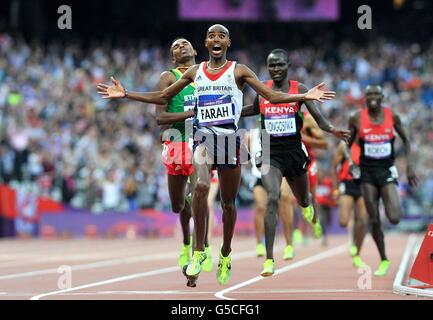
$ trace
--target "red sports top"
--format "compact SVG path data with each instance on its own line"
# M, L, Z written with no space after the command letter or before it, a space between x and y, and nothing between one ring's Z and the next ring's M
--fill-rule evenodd
M361 115L359 133L359 143L361 150L360 163L361 167L388 167L393 165L394 161L394 148L393 144L395 139L394 130L394 123L391 109L383 107L384 117L383 122L379 124L374 124L369 118L368 113L368 109L366 108L361 111Z
M316 201L317 201L319 205L323 206L332 207L336 205L334 198L333 200L332 191L333 189L332 180L330 176L325 176L319 184L319 185L316 192Z
M266 130L266 131L270 136L270 151L271 155L274 154L286 153L288 149L301 147L301 136L300 132L303 122L301 115L299 102L287 103L273 104L263 97L260 97L259 103L260 107L260 118L261 128ZM299 90L298 81L290 80L289 94L298 94ZM270 80L265 83L267 87L272 89L274 81Z

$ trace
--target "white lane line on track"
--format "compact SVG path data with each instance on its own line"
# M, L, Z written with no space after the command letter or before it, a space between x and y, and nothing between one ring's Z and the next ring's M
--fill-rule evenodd
M279 274L293 270L316 262L339 254L345 252L347 249L348 244L347 243L334 248L324 251L319 254L314 255L298 261L285 267L276 270L273 276L274 277ZM227 293L249 285L254 283L265 279L263 276L256 277L215 293L215 297L222 299L231 300L236 300L234 299L223 296Z
M192 295L190 294L199 295L210 295L215 294L215 291L180 291L182 290L174 291L167 290L165 291L105 291L83 292L79 292L59 293L55 295L64 297L73 296L103 296L108 295L115 299L116 295L122 296L143 295L150 295L148 296L157 295ZM321 290L309 289L290 289L286 290L259 290L245 291L239 290L230 294L235 295L240 295L275 294L311 294L318 293L322 294L355 293L389 293L389 290L371 289L373 290L351 289L325 289ZM0 292L0 295L6 295L10 297L26 297L36 295L38 292L32 292L24 293L26 292L14 293Z
M110 284L118 282L130 280L138 278L146 277L163 274L172 272L179 271L179 267L177 266L156 270L140 273L133 274L121 277L114 278L107 280L101 281L67 289L50 292L37 295L30 298L30 300L39 300L44 297L74 291L88 288L103 285Z
M161 254L151 254L133 257L125 258L121 258L109 260L100 261L92 263L76 265L71 266L73 272L74 271L86 270L104 267L109 267L117 265L130 264L140 262L169 259L175 257L179 252L168 252ZM45 275L50 274L56 274L59 268L49 268L51 269L46 269L34 271L5 275L0 276L0 280L6 280L20 278L35 276Z
M56 262L60 265L70 264L76 261L84 262L87 260L91 260L93 261L98 260L103 261L108 260L125 258L126 260L132 256L143 256L142 251L136 250L129 250L127 251L123 251L119 254L113 253L103 253L73 254L68 254L45 257L41 257L40 255L35 255L35 258L19 261L13 261L6 263L0 263L0 269L4 268L19 267L30 264L34 266L41 264L55 263Z
M151 254L129 257L124 257L113 259L84 264L75 265L71 265L72 271L77 271L86 270L104 267L109 267L117 265L129 264L148 261L168 259L172 258L177 257L178 253L173 251L159 254ZM33 271L17 273L14 274L0 275L0 280L7 280L21 278L44 275L57 273L58 268L48 268L50 269L45 269ZM252 253L256 254L255 251L248 251L234 255L234 257L239 258L244 258L245 253L247 258L253 256ZM59 266L67 263L61 262Z
M40 255L34 255L34 258L29 258L25 260L17 261L12 261L5 263L0 263L0 269L26 266L30 264L35 265L42 264L46 264L58 262L61 264L65 264L72 263L78 261L80 262L100 260L106 260L115 258L117 259L123 256L123 257L128 258L133 254L125 252L122 252L122 254L101 254L71 254L59 255L48 257L42 257L42 259ZM142 254L135 252L141 256Z
M179 271L179 266L166 268L154 270L145 272L128 275L126 276L118 277L102 281L91 283L84 285L67 289L50 292L37 295L30 298L30 300L39 300L44 297L54 295L61 294L78 290L109 284L119 282L126 281L138 278L153 276L172 272ZM232 255L234 260L236 260L248 258L256 256L256 250L251 250ZM281 249L283 246L279 245L277 249ZM155 255L151 256L153 261L154 257ZM122 259L123 263L126 259Z
M413 234L411 234L408 239L406 245L400 265L398 270L394 279L393 286L394 291L395 293L397 287L402 286L403 281L405 277L406 273L407 266L410 261L410 260L413 255L413 248L415 247L417 240L417 236Z
M95 259L110 258L118 258L119 256L118 251L122 256L135 255L142 255L144 249L142 248L150 244L135 244L131 246L131 244L125 241L123 245L112 245L91 244L91 251L88 251L89 244L83 243L82 240L77 240L77 243L73 244L69 244L67 248L60 241L57 245L56 250L51 250L47 251L42 247L28 248L23 252L16 254L13 249L9 249L12 253L0 254L0 268L12 267L16 266L25 265L35 262L42 263L50 262L58 258L59 259L63 257L71 257L71 259L80 259L80 256L85 259L95 256ZM85 250L82 249L84 245Z
M204 294L202 295L214 294L216 291L188 291L176 290L154 291L141 291L100 291L92 292L74 293L70 293L58 294L63 296L74 295L190 295L192 294L197 295ZM233 295L240 294L238 295L247 294L294 294L309 293L307 294L315 293L319 293L323 294L330 293L346 293L361 292L365 292L365 290L359 289L289 289L285 290L262 290L240 291L232 292ZM389 290L368 290L369 293L382 293L389 292Z
M2 248L6 247L4 243L0 249L0 258L9 256L10 253L17 254L35 253L36 251L38 255L45 254L60 252L65 252L66 250L70 250L74 251L78 248L87 247L90 243L81 239L77 239L73 242L64 242L64 240L52 240L52 243L46 243L38 242L41 240L36 240L35 239L36 243L16 243L16 245L7 247L4 251ZM103 250L109 248L115 250L122 249L126 244L114 243L109 242L114 240L105 240L108 242L106 244L100 242L92 244L92 249L96 249ZM136 242L138 248L140 244Z
M189 290L185 291L179 290L172 290L150 291L144 291L136 290L138 291L131 290L133 291L104 291L90 292L78 293L74 293L58 294L61 295L178 295L205 294L209 295L214 294L214 291L193 291Z
M422 297L433 298L433 290L429 289L413 288L407 285L403 284L405 277L409 272L408 267L410 263L413 263L421 245L423 238L418 238L415 234L411 234L408 240L399 268L394 280L393 285L393 293L401 295L412 295L419 298Z

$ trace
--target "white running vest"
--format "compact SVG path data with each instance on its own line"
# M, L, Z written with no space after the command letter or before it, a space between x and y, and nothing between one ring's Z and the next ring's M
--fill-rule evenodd
M234 71L236 66L236 62L232 61L230 67L221 74L219 74L217 79L213 81L206 74L204 70L207 62L202 62L199 67L196 73L195 82L196 87L195 94L197 101L197 122L199 127L211 128L218 134L223 134L227 133L227 129L217 127L220 125L234 124L237 130L243 104L243 93L238 89L235 78Z

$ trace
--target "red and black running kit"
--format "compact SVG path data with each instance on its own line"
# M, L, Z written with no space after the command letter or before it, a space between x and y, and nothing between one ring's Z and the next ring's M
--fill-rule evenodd
M303 115L301 111L301 106L300 102L290 103L273 104L261 96L259 101L260 109L260 123L262 131L262 135L268 135L269 140L262 137L262 151L264 141L269 141L270 165L280 169L284 176L289 178L301 175L306 172L310 161L306 149L302 142L301 131L303 124ZM289 94L298 94L299 92L297 81L290 80ZM274 81L270 80L265 83L267 87L272 89Z
M397 183L398 173L394 163L395 154L394 153L394 142L395 138L394 129L394 123L391 109L383 107L383 122L377 125L371 121L368 114L368 109L366 108L361 111L361 115L359 133L359 143L361 152L360 156L361 182L370 183L380 188L389 183Z
M356 200L361 196L360 179L354 179L350 171L350 164L348 159L343 158L342 162L340 163L340 167L338 173L338 180L340 181L339 188L339 193L343 195L347 195L352 197ZM359 166L360 162L360 154L361 152L360 147L357 143L353 143L350 151L351 153L351 157L355 165Z

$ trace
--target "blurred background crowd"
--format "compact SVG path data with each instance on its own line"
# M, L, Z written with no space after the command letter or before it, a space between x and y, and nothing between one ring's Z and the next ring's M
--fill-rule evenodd
M16 186L23 185L77 208L87 208L96 213L112 210L124 211L150 207L169 209L166 181L166 173L161 161L160 131L155 119L154 106L125 100L105 101L98 96L95 87L98 82L107 82L112 74L131 91L153 91L162 71L172 68L168 42L159 43L156 34L151 38L138 38L131 42L119 44L105 39L85 43L76 38L65 41L54 38L41 40L15 33L1 33L0 38L0 182ZM433 211L433 40L419 40L401 41L384 35L372 41L354 42L348 35L337 38L328 35L324 32L299 39L294 33L281 40L281 31L272 39L258 42L252 34L232 35L233 42L238 41L242 44L229 49L228 58L246 64L263 80L269 79L265 63L266 55L277 46L288 51L291 63L289 77L311 86L322 81L330 88L337 91L337 98L320 106L323 112L336 126L346 127L350 113L364 106L363 90L367 84L382 84L385 96L384 103L398 113L410 134L413 157L420 184L416 190L411 190L406 183L404 159L397 159L400 176L400 189L407 215ZM321 177L329 175L332 156L337 142L330 135L331 150L318 152ZM250 205L252 200L249 169L245 165L239 200L240 205ZM198 62L206 58L203 41L206 28L201 28L201 37L185 35L199 51ZM240 126L249 129L258 125L255 117L241 120ZM250 103L255 96L250 89L245 89L244 103ZM402 155L401 144L397 142L397 154ZM172 34L173 39L181 34Z
M1 136L0 177L6 183L36 182L40 191L71 205L90 208L96 211L104 209L129 209L152 206L157 203L161 206L167 206L165 171L160 161L161 147L153 106L121 100L113 102L100 99L95 90L95 83L106 82L109 75L114 75L128 88L138 91L154 90L161 72L172 67L168 48L141 45L125 48L101 45L84 50L77 43L63 47L54 41L45 46L3 34L0 38L0 127ZM399 113L411 134L413 154L422 183L416 194L423 203L431 204L433 199L433 154L430 149L433 142L433 44L424 50L417 44L403 46L383 40L361 48L345 41L336 47L323 47L304 46L289 51L291 64L289 76L310 86L323 81L338 92L337 100L322 105L323 111L336 126L347 127L348 114L364 106L363 90L367 84L378 83L384 85L385 103ZM261 80L266 80L269 76L264 62L269 49L253 43L250 48L229 51L229 58L249 65L258 75ZM319 153L323 173L329 172L335 140L330 151ZM249 129L256 125L256 119L250 117L240 125ZM253 91L246 89L245 103L254 99ZM403 162L399 162L402 186L405 181ZM251 199L246 190L242 190L243 200Z

